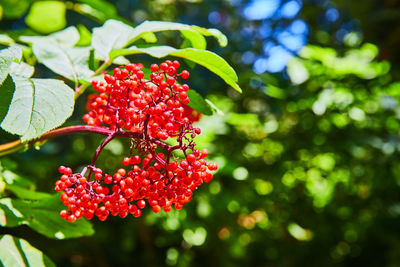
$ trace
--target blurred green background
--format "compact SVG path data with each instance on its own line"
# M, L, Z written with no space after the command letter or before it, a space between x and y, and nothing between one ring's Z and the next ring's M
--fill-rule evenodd
M220 111L212 116L204 116L199 123L203 133L197 140L200 147L207 147L220 168L211 183L200 187L192 201L180 211L154 213L148 210L142 218L111 218L106 222L93 221L96 232L92 237L59 241L45 238L25 226L10 229L0 228L0 234L9 233L24 238L47 255L59 266L400 266L400 81L400 0L229 0L213 1L191 0L118 0L40 1L0 0L1 13L0 30L12 37L30 34L47 34L76 24L83 33L111 18L135 25L147 20L173 21L219 29L228 36L229 45L223 49L212 43L207 49L217 52L233 65L238 74L243 94L239 94L199 66L191 70L190 85L213 102ZM78 169L88 163L102 137L84 134L53 139L39 149L32 148L0 159L2 168L14 171L37 182L39 191L52 192L58 166L62 164ZM104 149L98 164L108 170L116 170L129 148L128 140L114 140ZM81 97L67 125L82 124L81 117L84 113L85 97ZM162 42L174 45L180 37L172 33L162 35ZM131 61L148 63L154 61L145 56L136 56ZM37 66L36 77L47 77L49 71ZM1 143L16 139L1 132ZM1 33L1 44L14 42Z

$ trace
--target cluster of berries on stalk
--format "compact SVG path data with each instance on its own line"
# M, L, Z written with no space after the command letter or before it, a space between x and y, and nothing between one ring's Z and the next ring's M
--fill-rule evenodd
M105 82L92 81L93 88L99 93L89 95L87 107L89 112L82 117L88 125L105 129L102 133L108 136L96 151L91 164L80 173L73 173L71 169L62 165L59 169L61 176L54 187L57 192L62 192L61 199L67 209L61 211L60 216L68 221L73 222L83 216L89 220L95 216L104 221L109 215L125 217L130 214L139 218L145 205L150 205L154 212L169 211L174 207L180 209L191 200L193 191L204 182L209 182L213 177L212 171L217 170L217 164L204 161L209 152L205 149L200 151L195 148L194 138L202 132L193 126L193 122L199 119L199 114L187 106L190 100L187 93L189 85L177 83L177 78L188 79L189 71L176 72L180 65L178 61L166 61L160 65L152 64L150 78L146 81L142 64L130 64L114 69L113 75L104 75ZM110 175L95 166L96 160L104 146L113 139L119 137L131 138L133 145L130 155L121 161L125 167ZM176 140L174 145L164 142L170 139ZM185 158L178 158L177 151Z

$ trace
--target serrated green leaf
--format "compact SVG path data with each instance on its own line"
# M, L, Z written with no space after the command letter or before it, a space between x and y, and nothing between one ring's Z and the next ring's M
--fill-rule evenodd
M28 14L25 19L26 24L33 29L38 32L46 34L54 32L63 29L67 25L66 18L66 6L64 2L56 1L39 1L33 3Z
M190 42L192 47L194 48L201 49L206 49L206 45L207 45L205 38L198 32L197 31L181 30L181 33L184 38Z
M112 4L104 0L79 0L77 1L83 4L78 4L76 7L80 13L82 13L88 16L89 17L93 18L101 23L105 22L108 19L110 19L118 17L118 13L116 7Z
M139 48L135 46L125 49L115 50L110 53L110 59L120 56L137 54L144 53L157 58L160 58L168 56L174 56L184 58L203 66L213 72L220 77L229 85L239 92L243 92L237 83L238 78L235 72L231 66L222 58L214 53L206 50L201 50L193 48L180 49L176 49L172 47L166 46L157 46L145 48Z
M34 67L31 66L21 61L20 63L12 62L11 66L10 71L11 74L16 75L21 77L30 78L34 73Z
M119 21L113 20L108 20L102 27L98 27L93 29L92 42L92 46L95 50L95 54L96 58L104 60L108 59L109 52L113 50L122 48L127 45L134 31L132 27ZM125 64L129 61L121 57L122 58L115 58L114 61L119 64Z
M201 113L205 115L211 115L213 114L212 110L209 105L201 95L194 90L191 89L187 91L190 101L188 105L188 106Z
M56 194L49 197L36 200L28 201L6 198L0 199L0 210L2 210L5 218L3 226L10 227L18 225L26 224L34 230L50 238L60 239L73 238L92 235L94 232L92 225L87 221L83 219L72 223L68 222L60 217L59 213L64 207L59 198L59 194ZM0 215L0 223L1 221L1 213Z
M91 47L84 47L62 48L55 44L44 42L35 42L33 45L33 51L38 60L54 72L63 76L73 81L77 84L79 80L88 80L89 78L94 72L90 70L88 64L90 52Z
M4 82L1 84L0 89L0 125L7 113L13 97L13 95L15 91L15 85L10 75L8 75Z
M59 126L72 114L74 103L74 94L73 90L61 81L53 79L28 79L21 77L12 75L16 88L9 110L6 116L0 126L5 130L13 134L21 135L22 142L40 137L42 134Z
M29 244L26 240L11 236L12 235L4 235L0 237L0 262L5 266L23 266L52 267L56 265L45 255L39 250Z
M32 44L36 42L46 42L55 43L59 45L61 47L73 47L80 40L80 36L79 31L73 26L71 26L63 30L46 36L20 36L19 40L23 42L29 43Z

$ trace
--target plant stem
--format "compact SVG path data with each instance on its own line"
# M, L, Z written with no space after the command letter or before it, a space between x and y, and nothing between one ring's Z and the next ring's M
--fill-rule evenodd
M116 131L113 132L107 136L107 137L100 145L96 150L95 154L92 160L91 165L92 168L89 169L89 173L87 179L89 180L94 168L99 155L104 148L111 140L115 138L118 132Z

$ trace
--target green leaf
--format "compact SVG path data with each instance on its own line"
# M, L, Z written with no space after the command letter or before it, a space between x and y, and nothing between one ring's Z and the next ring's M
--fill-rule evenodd
M98 27L93 29L92 46L95 50L96 59L106 60L110 51L122 48L127 45L130 39L134 32L134 29L130 26L119 21L113 20L108 20L102 27ZM123 58L115 58L115 62L119 64L125 64L129 61Z
M190 42L193 48L202 49L206 49L206 45L207 45L205 38L198 32L197 31L181 30L181 33L184 38Z
M24 266L47 267L52 267L56 265L45 255L39 250L29 244L26 240L11 236L12 235L4 235L0 237L0 261L3 266Z
M93 18L101 23L103 23L108 19L116 18L119 16L118 15L116 7L112 4L104 0L79 0L77 1L83 4L78 4L75 6L75 10L88 16L89 17Z
M9 19L17 19L21 17L28 9L32 1L30 0L3 0L0 2L1 4L2 9L3 7L3 12L4 18Z
M66 18L66 6L64 2L56 1L37 1L39 2L34 2L25 20L26 24L34 30L38 32L46 34L57 31L63 29L67 25Z
M283 99L286 98L286 92L282 89L273 85L269 85L265 87L264 88L263 90L265 94L271 97L279 99Z
M193 48L180 49L176 49L172 47L166 46L157 46L146 48L139 48L135 46L130 47L130 48L113 51L109 54L111 59L119 56L137 54L144 53L149 55L153 57L160 58L168 56L174 56L184 58L194 62L205 67L220 77L229 85L239 92L243 92L237 83L238 78L235 72L231 66L222 58L214 53L206 50L201 50Z
M22 142L40 137L42 134L59 126L72 114L74 103L74 94L73 90L61 81L53 79L28 79L14 75L12 75L16 87L14 95L7 115L0 126L5 130L13 134L21 135Z
M18 198L28 200L35 200L47 198L51 196L50 194L46 193L39 192L33 191L17 185L11 184L6 184L6 185L5 189L10 191L15 194Z
M130 44L137 40L141 38L143 34L150 32L171 31L184 31L182 30L188 31L197 32L205 36L212 36L216 38L221 46L227 46L227 40L226 36L222 34L219 30L215 29L208 29L200 27L193 25L189 25L178 23L173 22L153 21L145 21L136 27L134 33L131 37Z
M201 95L194 90L191 89L187 91L190 101L188 105L190 107L196 110L205 115L212 115L213 113L211 108L209 105Z
M13 95L15 91L15 85L10 75L7 76L7 77L0 87L0 125L7 113L13 97Z
M89 46L91 43L92 34L91 33L84 25L80 24L76 26L79 32L80 38L78 42L75 44L78 46Z
M226 47L228 43L228 39L227 38L222 32L217 29L213 28L208 29L204 28L194 25L192 25L191 28L199 32L205 36L213 36L218 42L221 47Z
M89 78L94 72L90 69L88 64L90 51L91 47L84 47L62 48L54 44L46 42L35 42L33 45L33 51L38 60L54 72L63 76L73 81L77 84L79 80L88 80Z
M19 39L20 41L32 44L36 42L46 42L55 43L59 45L61 47L73 47L80 39L80 34L78 30L73 26L71 26L63 30L46 36L20 36Z
M289 77L293 84L297 84L295 85L301 84L308 80L310 75L307 69L299 58L292 58L289 62L287 66L287 73Z
M11 66L10 73L15 75L27 78L30 78L34 73L34 67L31 66L21 61L20 63L12 62Z
M16 46L13 46L6 49L1 50L0 53L0 85L2 84L7 77L11 69L11 66L14 60L20 61L22 57L22 51L20 47Z
M26 201L18 199L14 199L6 198L0 199L0 210L3 210L5 219L3 223L4 226L9 227L25 224L32 228L34 230L50 238L62 239L69 238L73 238L92 235L94 232L92 225L84 219L72 223L68 222L60 217L59 212L64 208L65 208L59 198L60 194L56 194L49 197L31 201Z

